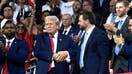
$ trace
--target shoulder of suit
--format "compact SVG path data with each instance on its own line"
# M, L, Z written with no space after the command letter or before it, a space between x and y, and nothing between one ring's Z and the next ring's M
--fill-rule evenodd
M96 26L93 30L94 32L94 29L96 33L97 31L97 34L104 33L105 33L105 31L97 27Z
M47 34L49 33L41 32L43 33L39 33L37 36L49 35Z
M16 38L15 37L14 41L21 42L27 42L25 40Z
M63 35L65 34L58 33L58 36L62 38L62 39L66 39L71 38L67 35Z

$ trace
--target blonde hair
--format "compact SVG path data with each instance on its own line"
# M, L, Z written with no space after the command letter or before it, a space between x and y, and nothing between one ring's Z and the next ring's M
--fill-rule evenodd
M57 25L59 25L59 19L55 16L46 16L45 21L48 20L50 20L56 22Z

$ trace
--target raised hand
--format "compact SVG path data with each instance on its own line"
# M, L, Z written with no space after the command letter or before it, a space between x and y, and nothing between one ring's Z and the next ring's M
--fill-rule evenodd
M116 35L113 35L114 41L116 44L120 46L121 44L125 42L124 37L123 39L122 34L118 35L120 36Z

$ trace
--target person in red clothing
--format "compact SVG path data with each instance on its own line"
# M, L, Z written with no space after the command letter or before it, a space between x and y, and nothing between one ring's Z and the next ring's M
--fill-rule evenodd
M17 29L16 36L16 37L20 39L24 39L25 33L27 31L25 26L24 23L20 22L18 22L16 26L16 31Z

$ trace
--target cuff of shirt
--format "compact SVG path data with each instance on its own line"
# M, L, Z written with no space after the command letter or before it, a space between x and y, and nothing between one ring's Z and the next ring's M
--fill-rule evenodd
M122 43L120 49L122 49L122 48L124 44L125 43Z
M68 51L65 52L68 54L68 55L65 60L66 60L67 63L70 63L70 56Z
M112 35L107 34L107 35L110 41L112 39Z

